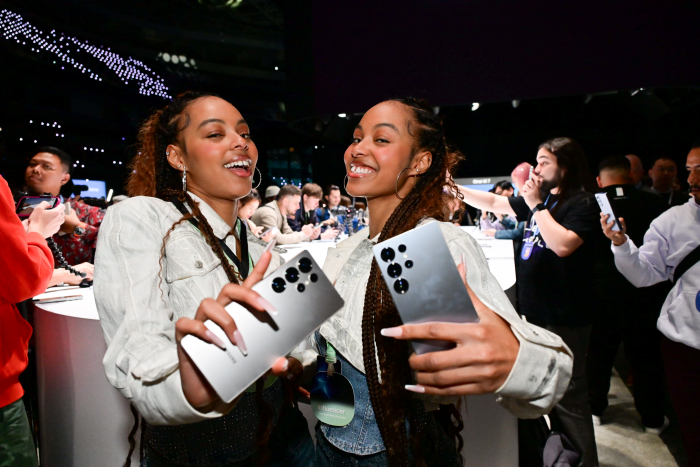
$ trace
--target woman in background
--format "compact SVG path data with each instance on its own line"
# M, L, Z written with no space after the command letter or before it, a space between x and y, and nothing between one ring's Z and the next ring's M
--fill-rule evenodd
M249 219L258 208L261 202L261 197L256 189L251 189L249 194L239 200L239 204L238 217L246 222L249 231L262 240L269 243L276 234L276 232L269 231L264 236L260 236L263 232L263 226L257 226Z

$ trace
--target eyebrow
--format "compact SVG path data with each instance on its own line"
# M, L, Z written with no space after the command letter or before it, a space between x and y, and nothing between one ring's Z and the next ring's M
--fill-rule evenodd
M390 123L380 123L374 126L374 128L375 130L381 127L387 127L393 129L395 132L400 133L397 127L394 125Z
M199 129L206 125L210 123L218 123L225 124L225 121L221 119L212 118L214 119L209 119L205 120L199 124L198 129Z

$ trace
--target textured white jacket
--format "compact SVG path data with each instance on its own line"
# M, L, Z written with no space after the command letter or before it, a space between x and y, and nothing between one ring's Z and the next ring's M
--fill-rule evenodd
M461 253L465 254L467 261L467 282L482 302L509 323L520 344L520 350L515 364L506 382L496 391L498 403L520 418L534 418L550 412L553 407L563 396L571 378L573 359L572 353L559 336L522 320L489 270L485 256L476 241L466 232L450 223L440 223L442 232L456 265L461 263ZM371 247L375 242L368 241L369 229L364 229L329 250L323 269L345 302L345 306L320 328L321 334L355 367L364 373L362 350L361 326L365 295L373 256ZM300 350L291 354L307 365L315 361L317 350ZM315 347L315 341L308 339L307 347Z
M205 414L191 407L184 396L181 386L175 337L175 322L181 317L193 318L201 302L207 297L216 298L228 280L219 260L201 234L186 220L173 229L163 249L163 238L182 215L171 203L148 197L135 197L122 202L108 209L98 236L94 276L95 299L108 349L102 361L108 381L127 398L150 424L162 425L191 423L224 415L215 409ZM235 236L228 234L232 228L210 207L190 192L199 203L200 209L218 238L226 238L227 245L235 252ZM265 245L248 235L249 252L254 262L260 258ZM268 273L280 266L281 258L274 251ZM161 262L161 248L164 254Z

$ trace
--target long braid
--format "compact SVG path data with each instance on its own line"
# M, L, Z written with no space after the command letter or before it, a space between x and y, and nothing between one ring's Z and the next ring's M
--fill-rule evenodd
M390 466L409 466L408 442L405 423L408 416L411 438L410 443L415 465L425 465L420 441L422 429L419 425L418 414L411 410L411 397L403 387L412 375L408 362L409 348L407 341L385 338L379 333L382 328L398 326L402 323L385 282L382 278L377 262L373 258L365 299L362 323L363 360L370 398L385 446ZM409 125L409 131L415 139L414 154L419 150L429 150L433 157L432 165L418 180L414 187L389 217L379 237L380 243L415 227L420 220L427 216L446 221L449 203L456 197L461 197L452 180L446 180L447 171L454 172L455 167L462 159L461 154L446 144L440 119L424 101L409 98L393 101L408 107L413 117ZM450 425L443 428L455 441L455 447L461 450L463 441L459 432L463 426L460 413L453 404L444 409L450 417L436 417L441 424L447 420ZM456 423L452 424L451 417L455 417ZM451 189L443 190L445 184ZM381 373L381 384L377 368Z
M169 144L179 143L186 153L184 142L179 139L180 134L189 124L189 116L186 111L188 106L197 99L214 95L188 91L179 95L166 107L153 113L143 124L138 134L139 146L138 153L130 165L131 172L127 184L127 191L130 196L147 196L169 201L173 195L188 205L191 211L173 224L164 237L159 261L161 265L160 276L162 272L162 260L165 254L165 246L172 231L180 224L194 217L198 222L198 228L205 240L219 260L229 281L241 284L243 280L239 272L231 265L223 251L209 223L201 212L199 205L187 192L183 192L180 172L171 166L167 158L166 151ZM264 379L260 379L256 385L256 400L259 411L259 426L256 443L261 453L260 462L264 463L268 456L267 448L273 417L272 409L262 396ZM138 425L138 417L136 417L134 428L129 435L129 444L133 445L135 432ZM142 423L142 445L144 431L145 423Z

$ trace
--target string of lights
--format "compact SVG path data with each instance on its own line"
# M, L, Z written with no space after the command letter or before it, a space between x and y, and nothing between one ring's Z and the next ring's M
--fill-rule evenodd
M31 48L31 52L38 53L47 52L55 55L59 63L52 61L63 69L67 67L72 67L96 81L102 81L102 75L88 67L80 61L81 55L87 55L97 60L113 72L127 86L131 81L136 83L140 94L148 96L155 95L167 99L172 99L162 78L141 61L131 58L126 59L107 48L90 44L75 37L53 30L49 34L45 34L37 28L28 22L23 20L22 16L4 8L0 13L0 32L3 38Z

